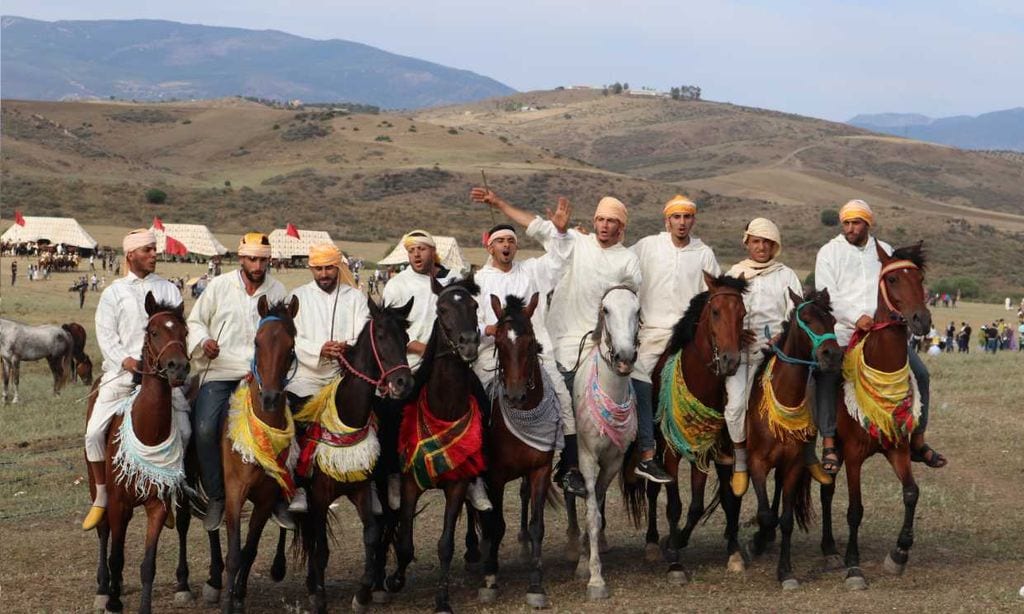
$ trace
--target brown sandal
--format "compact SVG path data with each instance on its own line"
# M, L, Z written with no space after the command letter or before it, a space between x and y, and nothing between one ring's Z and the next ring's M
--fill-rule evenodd
M823 452L821 462L823 470L828 474L833 476L837 474L841 466L841 462L837 447L826 447L821 451Z

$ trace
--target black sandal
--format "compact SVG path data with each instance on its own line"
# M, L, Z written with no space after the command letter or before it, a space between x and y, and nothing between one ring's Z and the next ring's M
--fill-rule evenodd
M946 458L932 448L927 444L923 444L920 448L911 451L911 461L918 462L926 464L929 468L943 468L948 462Z
M838 473L841 463L837 447L825 447L823 450L821 462L823 471L828 474L834 476Z

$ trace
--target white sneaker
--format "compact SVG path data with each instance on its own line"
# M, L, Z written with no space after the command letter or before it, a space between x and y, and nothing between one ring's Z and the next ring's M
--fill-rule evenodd
M376 482L371 480L370 487L371 511L375 516L379 516L383 514L383 510L378 493Z
M296 491L288 507L288 512L299 513L304 513L308 511L308 506L307 495L304 488L296 488Z
M391 510L398 511L401 505L401 479L400 474L390 474L388 477L388 504Z
M467 497L470 503L477 511L484 512L490 511L494 508L487 495L486 488L482 477L478 477L470 483L467 494Z

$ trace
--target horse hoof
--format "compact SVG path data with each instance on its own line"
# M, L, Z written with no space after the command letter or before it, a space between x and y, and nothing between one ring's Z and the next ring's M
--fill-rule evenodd
M886 557L883 563L883 568L886 573L896 576L902 575L907 565L898 563L892 559L891 553L886 555Z
M850 576L845 579L845 585L847 590L854 591L866 590L868 588L866 580L861 576Z
M177 591L174 595L174 603L181 605L188 605L194 603L195 599L191 591Z
M95 595L93 605L93 609L97 611L105 611L109 599L109 595Z
M545 609L550 607L549 597L544 593L526 593L526 601L527 605L534 609Z
M364 604L360 603L357 596L354 596L351 603L352 611L358 614L363 614L369 610L369 604Z
M203 599L207 604L214 605L220 603L220 598L221 590L213 587L207 583L204 583L202 590Z
M676 586L683 586L688 584L689 579L686 572L683 570L671 570L667 572L667 579L670 584Z
M480 603L487 604L494 603L498 597L498 589L495 587L482 587L478 589L478 600Z
M794 578L789 578L782 581L781 586L783 591L789 591L798 589L800 586L799 582Z
M837 554L833 554L829 555L826 555L824 559L824 571L836 571L845 569L845 565L842 558Z
M588 600L601 600L609 598L609 591L606 585L588 585L587 590L587 596Z
M737 552L730 555L727 566L727 571L733 573L743 573L746 569L746 565L741 553Z
M647 563L660 563L663 559L662 551L658 544L652 543L647 543L645 547L644 558Z
M380 605L387 604L390 598L389 594L385 591L381 590L377 590L372 592L372 603Z

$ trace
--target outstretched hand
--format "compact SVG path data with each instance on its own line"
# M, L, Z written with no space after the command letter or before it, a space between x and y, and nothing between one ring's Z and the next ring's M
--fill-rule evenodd
M546 211L548 218L562 235L567 231L571 214L571 205L568 199L564 197L559 197L556 209L553 213L549 207Z
M473 187L470 192L470 197L473 202L485 203L493 207L496 207L500 199L496 193L489 189L478 187Z

